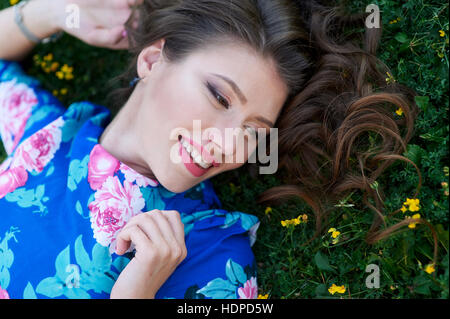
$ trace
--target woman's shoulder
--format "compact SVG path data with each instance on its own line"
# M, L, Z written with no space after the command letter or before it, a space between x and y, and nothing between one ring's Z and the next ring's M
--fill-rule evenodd
M68 140L75 134L77 130L87 119L91 119L96 124L100 126L104 124L109 119L110 113L106 107L87 101L82 101L74 103L66 107L50 92L41 87L39 80L25 73L20 63L13 61L0 60L0 134L1 140L8 155L12 154L20 143L46 126L57 120L64 120L63 139Z

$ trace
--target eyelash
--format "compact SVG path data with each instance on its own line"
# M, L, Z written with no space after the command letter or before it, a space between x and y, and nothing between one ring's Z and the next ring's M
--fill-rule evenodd
M206 85L208 89L212 95L217 101L220 104L227 109L229 109L230 106L226 98L225 98L219 93L218 92L216 88L208 82L207 81ZM227 104L225 105L223 104L216 98L219 97Z

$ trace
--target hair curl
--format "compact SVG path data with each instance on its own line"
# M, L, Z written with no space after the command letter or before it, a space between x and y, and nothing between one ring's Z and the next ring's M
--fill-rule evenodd
M385 197L381 186L372 187L382 173L398 159L414 166L420 179L413 198L417 198L422 182L420 170L412 161L401 155L414 134L414 124L420 111L414 100L415 92L395 81L387 81L387 75L392 73L384 63L376 57L376 53L381 36L382 28L366 28L364 32L356 32L364 26L366 14L348 15L342 6L330 7L313 2L296 0L303 10L303 18L307 21L311 44L315 49L315 71L303 89L281 113L276 124L279 129L279 143L280 167L287 172L286 185L274 187L262 193L258 199L259 203L274 202L293 197L301 198L311 207L315 215L316 232L309 242L322 233L334 206L356 189L362 191L364 204L374 211L374 218L365 241L370 245L390 236L399 229L410 224L411 220L406 219L388 228L385 220L401 211L400 209L383 216ZM434 241L434 263L437 257L437 235L431 224L422 218L413 220L426 225L431 231ZM371 146L370 139L374 140L373 134L380 136L382 142ZM394 116L397 109L404 111L402 117ZM373 199L374 205L368 199Z

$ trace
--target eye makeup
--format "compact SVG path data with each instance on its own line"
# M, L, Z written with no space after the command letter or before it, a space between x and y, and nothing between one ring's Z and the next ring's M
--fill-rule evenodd
M208 81L207 80L205 84L210 93L213 97L219 104L227 109L231 106L231 104L227 98L222 95L216 87L215 85Z

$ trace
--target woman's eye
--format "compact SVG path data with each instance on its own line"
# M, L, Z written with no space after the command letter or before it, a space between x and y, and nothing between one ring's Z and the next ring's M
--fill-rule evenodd
M218 93L216 89L215 89L208 81L207 86L210 92L217 101L223 106L227 109L229 108L229 104L227 100L222 95Z
M251 127L247 127L247 131L249 132L250 136L256 138L254 139L258 139L257 137L257 133L255 128Z

